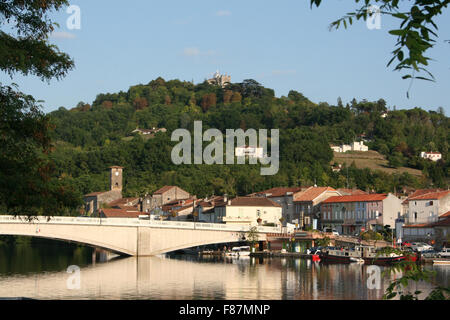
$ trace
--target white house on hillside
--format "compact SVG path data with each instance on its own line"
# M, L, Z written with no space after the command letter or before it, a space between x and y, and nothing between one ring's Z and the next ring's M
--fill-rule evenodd
M336 152L340 153L344 153L348 151L360 151L365 152L369 150L367 146L366 145L365 146L363 141L358 142L354 141L351 145L346 145L344 144L340 146L333 146L335 145L330 146L333 151Z
M432 161L437 161L441 159L442 159L442 154L438 152L421 152L420 156L425 159L428 159Z

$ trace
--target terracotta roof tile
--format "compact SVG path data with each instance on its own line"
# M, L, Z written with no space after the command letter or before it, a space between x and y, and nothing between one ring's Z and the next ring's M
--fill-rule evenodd
M342 188L338 188L337 191L343 195L357 195L368 194L368 193L358 189L352 189Z
M294 201L312 201L319 196L325 192L330 191L336 191L336 190L330 187L310 187L310 188L304 191L297 195L294 199Z
M429 200L440 199L450 193L450 190L445 190L447 191L434 192L428 193L421 195L413 197L407 198L411 201L412 200Z
M110 191L104 191L100 192L95 192L84 195L86 197L96 196L102 194L109 192Z
M445 191L441 189L419 189L415 191L404 201L403 200L403 204L408 204L409 200L412 198L423 195L430 193Z
M447 212L439 216L439 218L443 218L450 217L450 211Z
M331 197L321 203L333 203L352 202L365 202L380 201L384 200L387 196L386 194L367 194L363 195L357 195L337 196Z
M448 217L437 222L432 225L434 226L450 226L450 216L448 216ZM442 218L442 217L443 216L439 217Z
M154 194L161 194L166 192L173 188L175 188L175 186L165 186L161 188L153 193Z
M230 206L248 206L267 207L280 207L282 206L277 203L267 198L263 197L236 197L236 198L229 200L231 201ZM227 203L223 203L218 206L223 206L228 205Z
M403 228L429 228L433 227L434 224L416 224L412 225L404 225Z
M299 187L276 187L267 190L251 194L254 195L269 195L266 197L281 197L291 192L295 194L304 190L305 190L305 188Z
M101 209L100 211L108 218L138 218L140 214L141 215L145 215L147 213L136 211L129 211L125 209Z

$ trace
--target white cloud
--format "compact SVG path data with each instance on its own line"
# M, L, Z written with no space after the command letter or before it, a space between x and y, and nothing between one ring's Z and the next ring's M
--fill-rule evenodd
M231 15L231 11L225 10L220 10L216 12L216 15L219 16L229 16Z
M51 38L58 39L72 39L76 38L76 35L72 33L66 32L53 32L49 34L50 39Z
M188 56L196 56L200 55L200 50L198 48L194 47L189 47L191 48L185 48L183 51L183 55Z

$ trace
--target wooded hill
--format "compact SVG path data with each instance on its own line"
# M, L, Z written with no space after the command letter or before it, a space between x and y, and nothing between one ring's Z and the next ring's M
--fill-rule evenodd
M81 102L73 109L60 108L48 115L55 126L53 137L56 147L51 156L59 175L68 179L80 194L108 189L107 168L112 165L124 166L125 187L124 194L129 197L151 192L164 185L177 185L198 196L217 194L243 195L277 186L320 185L336 187L357 187L363 190L382 192L400 191L403 186L424 188L430 186L447 188L449 183L448 147L449 143L449 119L442 110L428 112L418 108L403 110L388 109L386 102L382 99L375 101L352 101L344 105L339 98L335 106L327 103L314 103L297 91L290 91L287 97L275 97L273 90L264 87L254 80L246 80L223 88L206 83L196 84L174 80L169 81L159 78L144 85L132 86L125 92L99 94L92 103ZM203 121L203 129L216 128L224 132L229 128L280 129L280 170L276 176L260 176L259 165L174 165L170 159L171 149L176 143L170 141L172 131L179 128L185 128L192 131L194 119ZM348 170L332 172L333 154L329 144L350 143L362 136L369 141L365 144L386 157L390 168L406 167L422 171L423 176L411 175L407 171L391 173L350 165ZM144 139L137 134L131 139L123 140L136 128L149 129L154 127L167 128L167 133L157 133L153 139ZM420 151L440 151L444 160L435 163L419 158ZM380 116L389 110L387 118Z

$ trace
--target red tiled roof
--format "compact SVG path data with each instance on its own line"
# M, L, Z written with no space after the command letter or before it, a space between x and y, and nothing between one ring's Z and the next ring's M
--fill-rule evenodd
M409 200L429 200L440 199L450 193L450 190L445 190L447 191L434 192L428 193L421 195L413 197L410 197Z
M248 206L267 207L282 207L279 204L267 198L263 197L237 197L235 198L230 200L230 206ZM228 203L223 203L217 206L223 206L227 205L228 207Z
M380 201L384 200L387 196L386 194L367 194L363 195L357 195L337 196L331 197L321 203L333 203L352 202L365 202Z
M96 196L102 194L109 192L110 191L104 191L100 192L95 192L84 195L86 197Z
M165 186L163 187L158 190L153 193L155 194L161 194L166 192L173 188L175 188L175 186Z
M429 228L433 227L434 224L416 224L412 225L404 225L403 228Z
M301 187L276 187L270 189L252 194L253 195L264 195L271 194L267 197L280 197L286 195L286 194L291 192L293 193L297 193L302 191L306 189L303 188Z
M450 211L447 212L439 216L439 218L443 218L450 217Z
M358 189L352 189L342 188L338 188L337 191L343 195L357 195L368 194L368 193Z
M450 216L448 216L448 217L433 224L433 228L435 226L450 226ZM440 218L442 217L441 215Z
M141 215L145 215L147 213L136 211L129 211L125 209L101 209L100 211L108 218L138 218L140 214Z
M411 198L413 198L424 195L429 193L433 193L443 191L445 190L439 189L418 189L409 196L402 204L407 204Z
M139 199L138 197L133 197L135 198L123 198L115 200L107 204L110 206L126 206L128 203L133 202Z
M330 191L336 191L336 190L330 187L311 187L297 195L294 199L294 201L312 201L320 195L325 192Z

